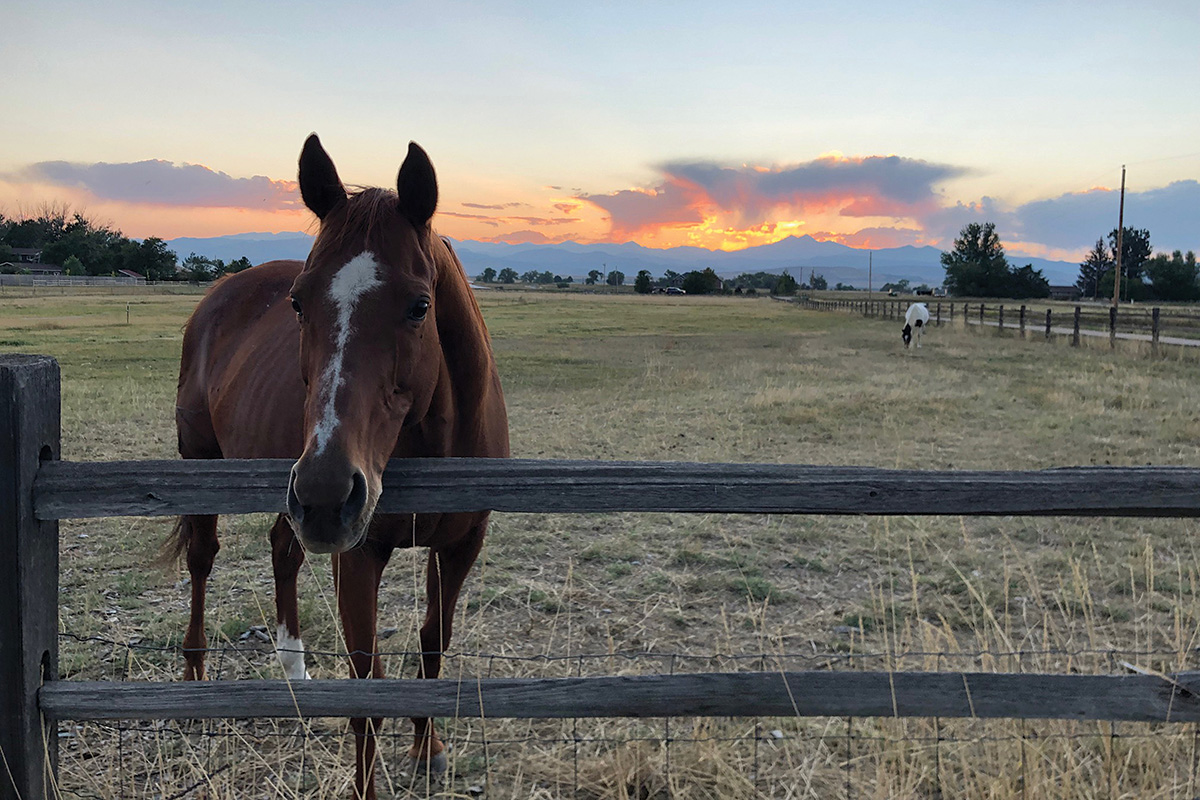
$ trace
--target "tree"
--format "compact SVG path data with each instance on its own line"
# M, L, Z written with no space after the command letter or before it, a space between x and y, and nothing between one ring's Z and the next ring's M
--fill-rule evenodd
M613 270L608 273L606 280L606 284L613 286L619 286L623 285L625 278L624 273L618 270Z
M177 258L175 253L167 248L165 241L156 237L149 237L140 243L132 241L126 242L121 251L121 268L133 271L150 281L176 280L179 276L177 270Z
M813 275L810 280L811 286L813 290L828 290L828 284L823 275Z
M910 281L907 279L902 279L898 281L886 283L881 287L881 291L887 292L894 291L900 294L905 294L910 292Z
M1107 271L1113 269L1113 261L1102 239L1098 239L1092 249L1081 264L1079 274L1076 285L1085 297L1094 298L1098 296L1100 278Z
M1033 268L1031 264L1027 264L1026 266L1012 270L1006 296L1016 299L1037 298L1050 297L1049 283L1041 271Z
M588 272L585 281L586 285L594 285L603 277L603 273L601 271L593 269Z
M1006 295L1010 279L1010 270L993 222L982 223L970 223L963 228L951 251L942 253L941 261L946 273L945 286L951 294L962 296L1000 297Z
M1121 238L1121 296L1127 299L1140 300L1149 296L1149 289L1144 280L1145 266L1152 252L1149 230L1145 229L1136 229L1125 227ZM1117 246L1118 232L1115 228L1108 234L1114 262L1117 256ZM1110 297L1112 292L1112 280L1108 284Z
M234 273L243 271L247 269L251 268L252 264L247 257L243 256L243 257L231 261L227 264L225 269L226 273Z
M507 268L502 269L498 275L499 282L505 284L512 284L517 280L518 276L514 269L506 267Z
M638 272L634 282L634 288L637 293L642 294L650 293L651 289L651 273L647 270L643 269Z
M76 213L62 227L54 240L42 245L42 260L46 263L64 265L67 258L74 256L81 261L88 275L108 275L120 268L120 256L124 243L129 241L119 233L85 218L82 214ZM51 223L57 226L57 219Z
M85 271L82 262L74 255L69 255L64 261L62 265L63 271L65 275L73 276L84 275Z
M182 266L188 280L195 282L206 282L214 279L216 264L211 260L193 252L183 261Z
M1180 250L1175 250L1170 257L1161 253L1152 257L1146 262L1145 270L1151 282L1154 296L1159 299L1170 301L1194 301L1200 299L1200 284L1198 278L1196 258L1194 252L1189 250L1185 256Z
M711 267L701 271L690 271L684 275L682 288L689 294L711 294L721 291L722 282Z
M520 275L520 280L525 283L529 283L534 284L538 282L540 274L537 270L528 270Z
M489 267L477 276L477 280L486 283L490 283L495 282L496 276L496 269Z
M839 281L835 286L835 291L854 291L855 289L854 285L845 284Z
M663 285L666 287L674 286L681 287L683 276L679 273L669 269L664 272Z
M796 293L798 285L795 279L791 277L786 268L778 278L773 289L773 294L781 296L790 296Z

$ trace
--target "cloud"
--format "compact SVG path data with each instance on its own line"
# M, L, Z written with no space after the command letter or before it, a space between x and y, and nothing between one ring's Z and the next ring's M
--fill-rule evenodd
M940 207L917 218L929 238L948 246L969 222L994 222L1002 240L1026 254L1070 259L1118 227L1119 191L1097 188L1011 206L988 196L977 202ZM1200 249L1200 180L1180 180L1159 188L1126 193L1124 222L1127 227L1148 229L1155 252Z
M1058 197L1027 203L1015 209L1012 216L1016 231L1023 240L1061 248L1086 248L1118 227L1119 192L1111 189L1095 189L1089 191L1063 194ZM1152 245L1156 251L1200 249L1200 182L1193 180L1181 180L1156 189L1126 193L1124 222L1127 227L1150 229Z
M729 166L710 161L669 162L660 166L661 182L652 188L625 190L604 194L581 194L576 198L597 206L609 213L614 234L626 234L666 226L700 225L705 219L718 217L743 230L775 220L784 209L793 214L833 213L845 216L911 218L927 214L942 204L934 186L969 173L966 168L895 156L846 157L832 154L802 164L768 167L751 165Z
M553 244L562 241L562 239L548 237L538 231L524 230L520 231L514 231L483 239L481 241L496 243L519 244Z
M468 208L484 210L504 210L510 208L523 207L529 205L521 202L512 202L501 204L485 204L466 202L459 204Z
M497 227L503 224L521 224L545 227L577 223L579 219L568 217L511 216L494 216L474 214L468 214L457 212L439 212L440 216L473 221Z
M873 227L861 229L853 233L846 234L823 231L810 234L815 238L822 241L834 241L852 247L863 249L878 249L899 247L908 245L915 246L923 246L931 243L920 229L903 227Z
M617 235L628 235L641 230L670 226L700 224L705 218L700 208L707 203L703 193L678 183L665 183L654 189L646 190L624 190L602 195L580 195L578 199L588 202L608 213L613 233Z
M301 204L296 183L259 176L239 178L195 164L177 164L161 160L148 160L131 163L103 163L84 164L62 161L50 161L33 164L5 177L12 181L40 183L59 187L82 189L98 200L169 206L286 210L299 208Z
M966 169L896 156L877 156L850 158L839 156L825 156L803 164L771 168L744 166L738 168L722 167L710 162L668 163L663 168L668 175L697 185L723 210L740 210L753 216L782 205L801 207L816 205L825 206L873 199L899 210L926 203L935 197L932 188L935 184L966 174Z
M968 203L958 202L954 204L929 209L916 220L932 244L940 242L940 246L949 247L967 224L974 222L980 223L989 222L995 223L997 231L1003 239L1011 239L1016 227L1015 218L1011 209L994 198L986 196L977 201Z

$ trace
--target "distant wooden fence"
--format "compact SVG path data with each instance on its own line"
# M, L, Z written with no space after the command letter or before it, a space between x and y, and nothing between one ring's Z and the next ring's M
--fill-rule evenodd
M1200 315L1152 307L1076 305L1072 307L1041 307L996 303L917 299L913 300L822 300L805 297L800 300L801 306L822 310L837 310L890 319L903 320L907 309L913 302L925 302L931 312L930 324L935 327L961 320L962 324L995 327L999 331L1011 330L1022 336L1069 336L1072 346L1079 346L1082 336L1105 337L1114 345L1118 339L1150 343L1152 353L1157 354L1160 345L1200 346Z
M287 680L179 683L60 681L58 674L58 521L65 518L282 511L289 461L172 461L76 463L60 462L59 371L53 358L0 354L0 579L0 800L48 800L57 766L57 719L181 719L227 717L364 716L476 716L526 718L722 716L913 716L1200 722L1200 671L1165 675L1073 675L948 672L754 672L541 679L467 679L469 691L458 680ZM381 512L480 510L539 512L651 511L870 515L1014 515L1200 517L1200 469L1087 467L1017 472L943 472L784 465L428 459L393 461L385 472Z

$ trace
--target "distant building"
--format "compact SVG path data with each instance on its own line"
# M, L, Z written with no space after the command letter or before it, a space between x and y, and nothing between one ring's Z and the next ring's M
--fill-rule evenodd
M1051 285L1049 287L1051 300L1073 301L1081 299L1082 293L1078 286L1072 285Z
M42 248L23 248L15 247L10 248L17 262L33 264L38 264L41 262Z

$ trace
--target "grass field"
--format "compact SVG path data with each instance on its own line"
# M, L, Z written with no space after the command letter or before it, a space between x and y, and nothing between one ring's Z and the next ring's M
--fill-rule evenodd
M1115 672L1123 660L1151 669L1194 668L1200 609L1194 523L1174 520L1061 520L1050 518L867 518L654 514L564 515L496 514L484 554L467 583L447 675L536 675L815 667ZM515 457L805 463L943 469L1200 463L1200 378L1193 363L946 328L931 330L920 351L904 352L894 322L803 310L764 298L638 297L505 291L480 294L508 398ZM442 786L406 787L402 757L409 726L403 721L380 780L383 796L594 797L1195 797L1195 727L1044 723L771 719L613 722L445 722L456 752L451 774ZM63 370L63 457L77 460L174 457L173 404L181 326L198 296L33 295L0 298L0 350L53 354ZM66 727L62 737L64 795L87 797L324 797L348 795L349 755L341 721ZM71 677L176 679L183 668L175 652L186 621L186 572L150 567L171 520L121 519L62 523L62 669ZM222 548L210 587L209 641L241 650L212 658L220 677L281 676L266 645L258 643L251 626L274 627L265 515L223 519ZM402 654L415 649L423 560L399 551L385 575L380 619L390 674L411 673ZM312 558L301 579L303 638L318 654L341 651L326 561ZM344 675L343 658L317 654L309 664L315 678Z

